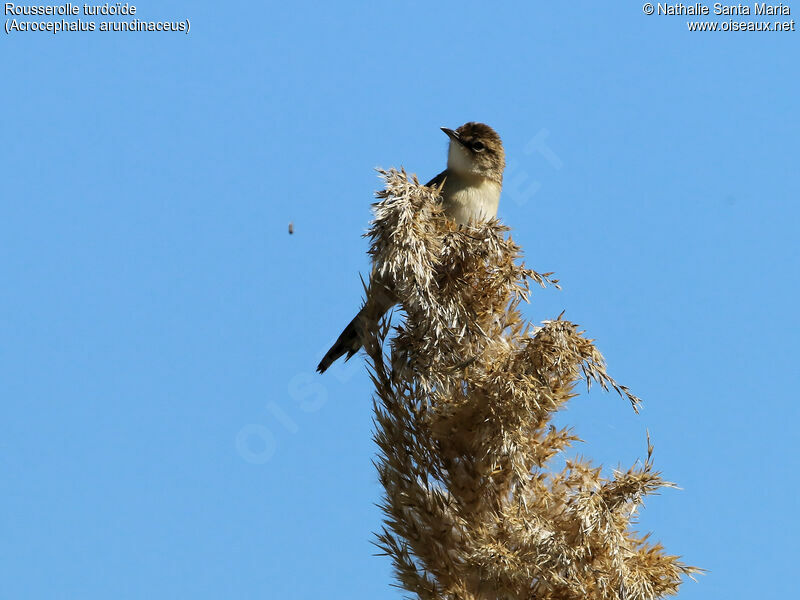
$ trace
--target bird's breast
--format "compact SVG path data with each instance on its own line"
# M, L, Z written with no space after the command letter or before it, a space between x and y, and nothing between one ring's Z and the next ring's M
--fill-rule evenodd
M496 217L501 190L500 184L488 178L478 177L470 178L448 175L442 193L443 206L445 213L459 224L465 224L469 221L486 221L492 218Z

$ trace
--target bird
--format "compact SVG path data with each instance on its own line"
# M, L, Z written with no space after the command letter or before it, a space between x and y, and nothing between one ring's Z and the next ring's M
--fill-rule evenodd
M428 182L425 186L441 188L440 195L444 214L459 225L484 222L496 217L501 193L505 166L505 154L501 139L494 129L481 122L467 122L455 130L444 127L440 128L449 138L447 168ZM345 360L349 360L361 347L366 323L378 321L396 302L391 290L384 284L373 279L370 283L370 293L364 306L342 332L315 369L322 374L337 360L346 354Z

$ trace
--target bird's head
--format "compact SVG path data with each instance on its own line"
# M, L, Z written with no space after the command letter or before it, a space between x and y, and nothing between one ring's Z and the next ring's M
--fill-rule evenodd
M442 127L450 139L448 158L448 169L459 174L485 177L501 183L505 164L504 150L499 136L490 126L476 122L469 122L454 130Z

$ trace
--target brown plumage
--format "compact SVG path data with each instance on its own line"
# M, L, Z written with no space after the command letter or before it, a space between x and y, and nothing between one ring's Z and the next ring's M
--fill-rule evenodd
M488 220L496 216L502 185L505 157L503 146L499 135L488 125L477 122L467 122L456 130L441 128L450 138L447 168L425 185L439 188L444 213L460 225ZM391 289L382 283L376 283L373 276L365 305L359 313L346 327L320 362L316 370L323 374L331 364L344 355L347 361L361 348L365 323L375 322L396 303Z

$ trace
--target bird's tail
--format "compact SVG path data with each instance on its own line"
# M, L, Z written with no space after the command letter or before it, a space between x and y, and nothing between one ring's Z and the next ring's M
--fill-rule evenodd
M368 287L365 305L341 333L334 344L325 355L317 367L318 373L323 373L337 360L346 354L345 360L349 360L362 346L365 335L369 326L378 322L395 303L396 299L390 287L381 282L380 278L373 276Z
M364 322L363 313L363 308L359 313L345 328L320 362L316 369L319 373L323 373L337 360L342 356L346 354L345 360L349 360L361 348L364 331Z

